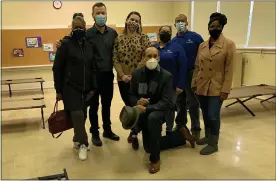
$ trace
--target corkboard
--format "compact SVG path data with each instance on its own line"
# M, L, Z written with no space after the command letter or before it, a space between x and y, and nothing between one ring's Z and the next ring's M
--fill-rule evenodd
M49 59L49 52L43 51L43 47L37 48L27 48L25 40L26 37L34 37L36 36L41 37L42 43L43 44L51 43L54 44L54 51L56 51L55 44L56 40L61 39L72 30L69 28L65 28L63 29L26 29L6 30L2 30L2 67L24 66L47 65L51 65L52 63ZM13 57L13 48L23 48L24 53L24 57ZM111 27L116 29L116 25L107 25Z

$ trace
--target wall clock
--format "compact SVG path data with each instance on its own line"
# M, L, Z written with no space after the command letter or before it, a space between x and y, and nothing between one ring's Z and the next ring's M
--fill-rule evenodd
M56 9L60 9L62 6L62 2L59 0L54 0L53 3L53 7Z

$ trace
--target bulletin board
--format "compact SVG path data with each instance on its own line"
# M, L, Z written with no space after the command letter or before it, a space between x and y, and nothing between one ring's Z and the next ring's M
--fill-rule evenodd
M47 65L51 65L52 63L49 59L49 52L43 51L43 47L35 48L27 48L25 38L28 37L41 37L42 44L54 44L54 52L56 51L55 44L57 40L61 39L71 31L71 28L65 28L63 29L24 29L6 30L2 30L2 67L24 66ZM158 33L160 26L149 26L147 27L143 27L143 33ZM24 57L15 57L13 54L13 48L22 48L24 51ZM120 35L122 32L124 27L117 27L114 25L108 25L116 30Z
M22 29L6 30L2 30L2 58L2 67L26 66L45 65L50 65L53 63L49 59L49 52L43 51L43 47L33 48L27 48L25 38L28 37L41 37L42 44L54 44L54 53L56 50L55 45L56 41L63 38L63 37L71 32L71 28L65 28L63 29ZM15 57L13 54L13 49L16 48L23 49L24 53L24 57ZM107 25L113 28L116 30L116 25ZM87 25L90 27L92 25Z

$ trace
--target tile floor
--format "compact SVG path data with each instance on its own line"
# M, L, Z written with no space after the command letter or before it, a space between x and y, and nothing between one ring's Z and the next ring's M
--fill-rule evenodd
M219 145L219 152L210 156L202 156L198 154L202 146L197 146L196 149L192 149L188 146L181 147L162 152L161 156L162 162L160 172L154 175L150 175L147 171L148 156L140 145L139 151L133 151L127 141L128 132L122 128L118 118L120 110L123 105L116 84L112 108L112 115L113 129L122 139L118 142L103 139L103 147L97 147L91 146L87 161L79 161L77 153L72 147L72 130L66 132L58 139L54 139L48 132L47 127L45 130L41 129L40 110L6 111L2 113L2 179L25 179L60 173L66 167L70 179L275 179L275 104L271 103L260 104L258 100L253 100L247 103L257 116L253 117L239 105L222 109L222 118L221 133ZM48 118L53 109L55 94L53 89L47 89L45 92L45 100L47 107L45 110L45 117ZM36 93L31 91L24 93L22 91L14 93L13 101L20 97L34 97ZM3 97L2 104L8 104L10 98L4 92ZM87 121L87 130L89 130L89 121ZM141 135L139 138L141 144Z

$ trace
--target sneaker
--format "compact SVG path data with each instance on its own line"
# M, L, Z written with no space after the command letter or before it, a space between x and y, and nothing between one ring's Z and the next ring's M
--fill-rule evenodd
M85 145L81 145L79 149L79 159L83 161L87 159L87 152L88 150L86 146Z
M79 142L74 142L73 144L73 148L77 149L77 151L80 147ZM91 148L87 147L87 150L90 151L90 149Z
M102 146L102 142L98 134L93 135L92 133L92 141L93 145L97 146L99 146L97 147Z

